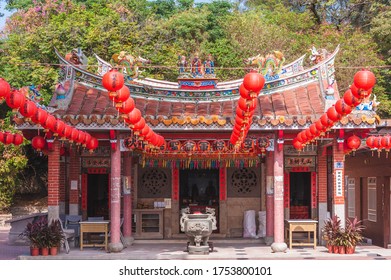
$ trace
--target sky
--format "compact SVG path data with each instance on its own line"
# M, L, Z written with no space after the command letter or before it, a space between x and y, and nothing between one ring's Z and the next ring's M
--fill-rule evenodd
M5 26L5 22L7 17L13 13L5 10L4 11L5 1L0 1L0 13L3 13L4 15L4 17L0 17L0 31ZM212 0L195 0L195 3L210 2L214 1Z

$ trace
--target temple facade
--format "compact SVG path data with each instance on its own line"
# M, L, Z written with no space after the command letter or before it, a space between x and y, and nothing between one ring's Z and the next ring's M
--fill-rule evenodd
M234 147L229 141L235 122L235 114L238 103L241 79L220 83L213 70L214 63L207 62L208 72L203 68L187 70L183 61L178 83L140 77L136 61L143 61L123 52L115 57L117 65L122 61L132 62L124 70L127 88L150 129L164 137L165 143L156 150L146 149L142 139L131 130L116 109L102 83L102 77L113 65L96 56L100 66L97 73L86 71L81 51L63 55L57 52L61 65L60 90L56 90L47 110L66 123L89 133L99 141L98 148L91 153L81 147L53 137L45 139L52 144L47 152L49 164L48 195L49 217L58 217L64 214L81 215L85 218L99 216L110 221L111 234L110 251L121 251L120 228L128 244L134 239L168 239L183 236L179 222L181 209L188 207L193 211L204 211L206 206L215 208L218 228L213 232L215 236L231 238L243 236L243 217L246 210L266 213L266 231L259 235L277 252L286 250L284 235L284 219L317 219L319 230L329 215L338 215L343 222L346 216L345 191L346 182L344 140L353 134L365 137L370 130L376 127L376 115L373 110L361 110L357 108L338 122L326 133L300 151L293 147L293 140L299 132L309 127L339 99L340 95L335 79L334 59L338 53L338 47L333 53L323 52L312 58L312 66L304 68L305 55L285 66L283 55L278 52L266 57L257 56L247 60L249 64L259 66L266 79L265 85L256 101L256 106L249 133L240 147ZM37 125L20 117L15 120L26 137L36 135Z

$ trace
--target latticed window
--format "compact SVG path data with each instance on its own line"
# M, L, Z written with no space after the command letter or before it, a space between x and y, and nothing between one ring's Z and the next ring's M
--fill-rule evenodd
M376 177L368 177L368 220L374 222L378 221L377 220L377 204L376 185Z
M348 217L353 218L356 216L355 209L355 178L348 178L348 183L347 187L348 191Z
M150 168L152 169L147 169L143 172L139 181L139 189L138 187L139 196L145 198L168 197L170 193L170 181L165 171L161 169L155 168Z
M249 195L254 194L257 188L257 178L256 174L253 170L245 168L241 169L238 169L233 172L231 176L231 184L233 193L240 196L243 195Z

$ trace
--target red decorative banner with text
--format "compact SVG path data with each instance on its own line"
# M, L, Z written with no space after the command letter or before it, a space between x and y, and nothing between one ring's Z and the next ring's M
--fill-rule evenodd
M173 168L172 171L172 198L175 202L176 201L179 199L179 169L177 168Z
M220 201L225 201L226 199L226 169L227 168L223 167L219 169L219 187L220 197Z
M289 208L290 206L290 173L286 172L284 174L284 208Z
M317 188L316 190L317 181L316 172L311 172L311 205L312 209L318 208L317 207Z

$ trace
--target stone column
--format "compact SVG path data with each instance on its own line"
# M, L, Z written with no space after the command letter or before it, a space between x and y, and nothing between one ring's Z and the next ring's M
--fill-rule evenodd
M54 219L59 219L60 186L60 144L58 141L54 141L52 146L52 150L48 152L48 222L52 221Z
M69 214L72 215L79 215L79 185L80 187L79 181L81 168L80 167L80 158L78 154L77 153L77 149L76 147L72 147L71 149L70 147L70 153L69 176Z
M345 186L344 169L345 156L342 148L338 148L338 144L336 139L334 139L333 144L333 178L334 186L333 191L332 216L337 215L341 220L341 225L344 229L345 225L345 199L344 190Z
M111 154L111 178L110 201L110 231L111 233L109 247L110 252L121 252L124 247L120 240L120 224L121 202L121 191L120 187L121 179L121 154L119 144L119 138L118 140L115 149L112 149Z
M272 252L285 252L287 249L287 245L284 241L284 200L283 202L284 194L284 176L283 153L283 149L275 149L274 154L274 242L271 246Z
M266 158L266 233L265 242L269 247L273 243L274 239L274 178L273 174L274 154L273 152L268 152Z
M124 203L123 208L123 216L124 220L123 227L123 233L126 245L127 246L132 245L134 241L132 234L132 201L131 182L132 160L131 156L129 152L125 152L124 155L124 169L123 167L124 173L124 178L126 186L124 188L124 192L123 199Z

